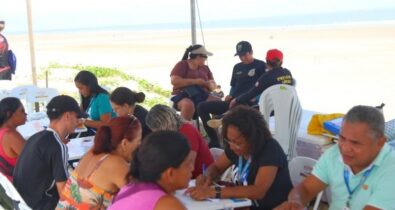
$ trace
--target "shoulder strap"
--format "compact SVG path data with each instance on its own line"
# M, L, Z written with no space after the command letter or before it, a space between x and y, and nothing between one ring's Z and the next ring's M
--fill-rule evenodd
M13 174L14 167L7 162L1 155L0 158L0 172L5 175L10 176L14 175Z
M89 174L87 178L89 180L90 177L99 167L109 155L110 154L107 154L105 155L99 159L99 160L96 164L94 168Z

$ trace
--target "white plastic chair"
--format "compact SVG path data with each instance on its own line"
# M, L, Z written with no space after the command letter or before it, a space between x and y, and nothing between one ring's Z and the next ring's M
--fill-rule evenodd
M259 109L268 125L269 127L269 121L271 112L274 111L274 120L275 122L274 137L280 144L287 155L290 161L293 157L299 128L302 116L302 108L299 101L296 90L293 86L280 84L269 87L265 90L260 97L259 102Z
M37 88L27 93L27 103L30 109L28 110L30 114L31 113L34 112L34 108L33 108L35 103L41 103L44 105L48 103L51 99L59 94L57 90L53 88Z
M14 205L16 205L22 210L31 210L31 209L26 203L20 195L19 193L14 186L8 179L7 177L0 173L0 181L1 185L4 189L6 194L14 201L15 201ZM1 207L0 205L0 209L2 209Z
M224 153L224 150L220 148L213 148L215 147L209 149L211 154L213 157L214 161L216 161L218 157Z
M289 168L291 180L293 185L295 186L302 182L304 178L305 178L310 174L313 169L314 165L316 164L317 160L307 157L298 156L294 158L289 162ZM322 191L317 195L313 208L313 210L317 210L321 200L324 191Z

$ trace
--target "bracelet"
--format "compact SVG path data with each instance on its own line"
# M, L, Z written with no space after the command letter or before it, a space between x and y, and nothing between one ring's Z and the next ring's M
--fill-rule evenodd
M214 187L215 191L215 198L220 199L221 197L221 192L222 188L220 186L216 186Z

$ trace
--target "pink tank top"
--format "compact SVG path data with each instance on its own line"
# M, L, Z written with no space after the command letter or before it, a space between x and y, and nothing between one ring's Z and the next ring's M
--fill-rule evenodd
M15 167L17 161L17 157L15 158L9 157L9 156L5 154L5 152L3 148L3 140L4 134L10 129L6 128L0 128L0 156L7 162L12 166ZM9 180L12 180L12 176L10 176L6 174L3 175L6 175Z
M160 198L166 195L166 194L157 184L153 183L130 183L122 188L115 198L113 199L113 203L108 210L127 210L131 209L152 210L155 208L156 204Z

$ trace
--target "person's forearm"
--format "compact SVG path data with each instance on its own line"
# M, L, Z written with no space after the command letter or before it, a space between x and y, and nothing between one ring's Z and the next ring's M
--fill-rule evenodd
M189 79L179 78L177 79L176 79L172 81L172 85L176 88L182 88L186 86L193 85L197 84L197 79Z
M292 189L288 196L288 201L291 201L296 202L303 206L307 206L305 205L310 201L307 198L307 192L300 186L296 186L296 187Z
M254 200L258 200L262 199L265 195L267 191L267 190L261 188L263 187L253 185L249 185L247 186L243 186L227 187L223 188L221 192L221 198L248 198Z

